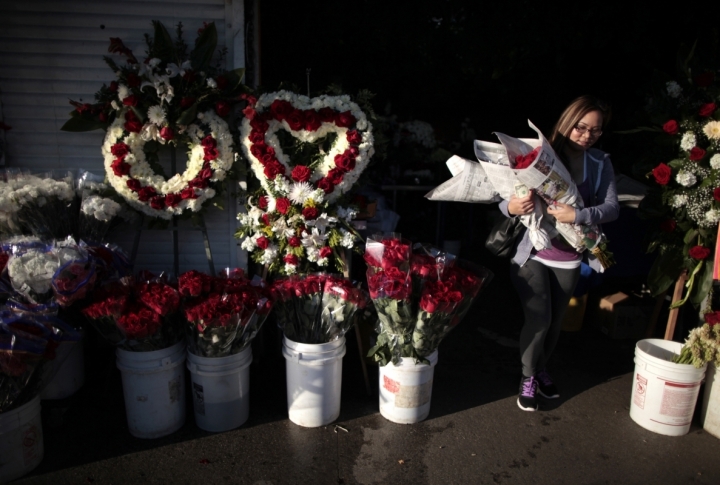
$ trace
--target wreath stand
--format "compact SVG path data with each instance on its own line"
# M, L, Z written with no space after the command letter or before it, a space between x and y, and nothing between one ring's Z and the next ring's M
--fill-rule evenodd
M657 297L655 306L646 331L645 338L652 338L663 304L666 298L666 292ZM664 340L672 340L674 335L679 311L679 308L671 308L669 313L664 336ZM671 306L681 300L683 292L684 286L688 278L688 273L684 269L676 281L674 288L671 302Z
M198 214L198 226L190 228L184 229L178 228L177 217L172 217L172 226L170 229L172 232L173 256L173 273L176 278L179 276L179 231L188 231L197 230L201 231L203 239L205 252L209 267L209 274L215 277L215 268L211 251L207 229L204 218L202 214ZM141 214L140 223L133 242L131 254L131 262L134 267L140 241L141 233L145 230L152 230L150 229L143 229L143 225L145 220L145 216ZM170 148L171 173L176 173L177 164L176 155L176 149L174 146Z

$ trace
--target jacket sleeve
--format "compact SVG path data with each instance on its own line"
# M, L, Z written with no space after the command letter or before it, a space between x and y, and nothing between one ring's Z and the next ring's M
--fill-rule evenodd
M618 217L620 208L617 195L614 172L609 156L605 155L600 183L595 197L596 205L582 209L576 209L576 213L575 224L600 224L615 221Z
M508 207L509 201L504 199L500 202L499 201L498 207L505 217L515 217L508 212Z

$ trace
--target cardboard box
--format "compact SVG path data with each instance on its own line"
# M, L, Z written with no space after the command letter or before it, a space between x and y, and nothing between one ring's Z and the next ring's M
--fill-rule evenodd
M630 295L622 292L618 292L600 299L596 317L597 324L603 333L614 339L639 339L643 337L652 314L654 306L653 299Z

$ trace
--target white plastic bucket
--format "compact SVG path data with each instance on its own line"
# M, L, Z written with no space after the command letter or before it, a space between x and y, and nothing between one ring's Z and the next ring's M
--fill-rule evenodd
M283 354L286 360L287 397L289 418L293 422L304 427L317 427L329 424L338 418L340 411L340 406L342 379L342 357L346 354L345 337L323 344L302 344L283 338Z
M225 431L239 427L249 418L249 366L252 361L252 348L249 346L241 352L233 355L215 358L198 356L188 351L187 358L187 364L191 377L191 390L193 397L195 419L198 426L205 431L218 432Z
M155 438L167 435L179 429L184 424L186 415L185 396L184 362L186 358L185 342L181 341L169 348L147 352L135 352L117 349L117 367L121 370L127 419L130 433L138 438Z
M714 364L709 364L707 368L705 383L705 387L702 401L700 418L704 429L713 436L720 438L720 374Z
M0 483L5 483L20 477L30 472L43 460L44 452L43 437L40 412L40 397L36 396L31 401L16 409L0 414Z
M78 341L67 341L60 344L56 351L56 361L59 362L59 366L53 378L43 390L40 395L43 400L63 399L72 395L80 389L84 383L85 377L83 342L82 339Z
M688 433L696 404L699 391L705 372L705 367L698 369L688 364L678 364L671 361L674 354L678 354L682 347L682 343L658 339L639 340L636 346L634 363L636 363L633 381L633 388L630 407L630 417L639 425L651 431L668 436L680 436Z
M427 357L429 364L422 363L412 358L401 358L399 364L395 365L391 362L384 366L379 366L379 405L381 415L392 422L403 424L410 424L420 422L428 416L430 409L434 369L438 359L438 354L437 350Z

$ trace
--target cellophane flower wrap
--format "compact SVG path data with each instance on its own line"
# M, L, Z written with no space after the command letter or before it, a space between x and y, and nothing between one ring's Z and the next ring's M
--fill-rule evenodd
M415 320L412 296L412 281L409 273L410 267L411 243L401 238L399 234L390 234L386 236L375 235L367 239L364 258L368 266L367 280L370 297L378 314L378 339L376 344L369 352L380 362L386 363L390 360L397 362L403 356L410 356L414 354L412 347L412 336Z
M53 276L51 284L56 302L63 307L68 307L77 301L84 299L95 287L97 276L95 260L84 247L75 244L71 241L60 253L60 265Z
M712 311L704 314L704 319L705 323L701 326L692 330L691 331L679 355L674 358L672 362L683 364L690 364L699 369L710 362L720 369L720 311Z
M343 336L353 325L356 312L365 307L367 299L365 292L353 285L351 281L338 275L321 273L306 275L296 275L289 277L276 279L272 285L271 290L275 303L277 323L286 338L299 343L318 344L330 342Z
M241 352L248 347L264 323L272 307L272 301L262 279L248 280L240 269L224 270L220 276L214 277L195 271L190 271L180 276L178 283L179 291L183 298L183 311L189 351L196 355L204 357L223 357Z
M403 287L409 298L403 307L411 311L411 320L399 329L393 325L394 321L387 316L386 308L394 308L389 304L385 303L373 289L378 285L379 274L383 275L383 270L376 271L372 266L368 271L368 284L371 289L370 294L376 307L380 321L378 327L378 338L375 346L369 351L369 355L382 365L392 362L397 364L401 358L414 358L421 362L426 362L426 357L435 351L444 337L459 324L468 312L479 291L488 284L492 277L492 273L484 268L456 258L455 256L427 245L415 245L415 251L410 258L410 279L412 283ZM385 274L402 274L389 267ZM383 319L392 321L388 326ZM376 257L370 261L379 261ZM382 304L378 308L378 300ZM382 310L384 317L380 316Z
M36 396L52 379L62 363L57 357L56 351L59 346L79 341L82 335L74 328L55 316L49 314L46 306L27 307L20 304L16 306L10 305L0 309L0 413L13 409L26 403Z
M24 234L31 234L45 240L57 239L61 240L75 232L77 213L74 176L70 173L54 178L48 174L39 176L22 173L8 174L8 183L14 187L12 195L17 205L17 219Z
M103 337L112 344L122 349L132 351L150 351L163 349L172 346L183 338L183 334L177 312L180 305L180 294L162 277L155 278L150 275L144 275L137 278L125 277L118 281L104 285L93 293L92 302L81 311Z

